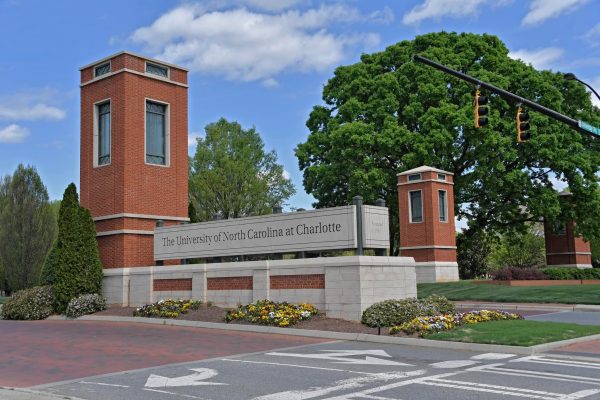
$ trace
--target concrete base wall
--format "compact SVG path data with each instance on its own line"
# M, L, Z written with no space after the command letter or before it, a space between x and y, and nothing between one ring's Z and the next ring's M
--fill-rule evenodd
M382 300L416 297L415 259L407 257L385 257L353 256L341 257L262 261L210 264L198 264L174 266L156 266L105 270L103 293L108 303L123 306L139 306L167 298L187 298L213 302L216 306L233 307L263 299L270 299L274 301L303 302L311 303L331 317L359 321L363 311L374 303ZM180 290L181 285L191 284L192 290ZM170 279L174 281L172 288L168 284ZM160 281L160 287L155 284Z
M459 281L458 264L455 262L417 262L415 266L417 283L425 283L450 282Z
M546 268L573 268L584 269L593 268L592 264L559 264L557 265L547 265Z

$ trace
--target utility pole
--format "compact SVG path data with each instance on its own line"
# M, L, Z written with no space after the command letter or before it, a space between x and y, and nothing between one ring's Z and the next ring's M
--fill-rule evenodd
M539 104L502 89L463 73L452 69L441 64L437 63L419 55L414 55L413 60L427 65L458 78L472 83L495 93L504 98L526 106L531 109L564 123L581 133L586 134L597 139L600 138L600 128L594 126L582 120L576 120Z

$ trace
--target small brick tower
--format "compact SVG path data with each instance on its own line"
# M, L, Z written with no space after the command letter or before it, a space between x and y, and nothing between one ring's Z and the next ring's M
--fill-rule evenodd
M400 255L414 258L416 262L416 268L417 282L434 282L455 281L459 280L456 253L456 236L454 216L453 173L426 166L423 166L398 174L398 183L400 238Z
M188 220L188 165L187 144L188 128L187 69L127 52L121 52L81 67L81 121L80 188L81 204L90 210L96 226L100 255L104 268L122 268L154 265L153 254L153 230L158 220L163 220L166 226Z
M592 268L591 248L589 242L584 241L582 237L574 235L574 222L570 221L563 223L551 224L545 221L544 224L544 230L546 253L546 263L548 267L564 267L587 268ZM564 201L568 201L572 194L566 190L558 194Z

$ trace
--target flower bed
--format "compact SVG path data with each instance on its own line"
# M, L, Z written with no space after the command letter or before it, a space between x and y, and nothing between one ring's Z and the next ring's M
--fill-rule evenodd
M417 334L422 337L432 333L449 330L459 326L489 321L506 320L513 320L524 319L521 315L502 311L484 310L479 311L473 311L466 313L459 313L435 316L433 317L418 317L409 322L390 328L390 334L396 334L401 332L407 334Z
M133 316L142 317L171 318L177 318L180 314L184 314L191 310L197 310L203 302L194 300L178 300L168 299L166 300L161 300L155 303L142 306L134 311Z
M299 321L303 320L307 320L319 312L313 305L305 303L295 304L284 302L279 303L268 300L261 300L251 304L239 306L237 309L229 311L226 316L226 321L229 322L236 320L241 320L264 325L269 325L283 327L293 325Z

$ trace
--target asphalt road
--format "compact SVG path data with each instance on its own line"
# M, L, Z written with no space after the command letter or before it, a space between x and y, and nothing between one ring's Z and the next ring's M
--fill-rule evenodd
M215 358L208 360L94 377L37 387L38 390L90 400L115 400L119 399L159 400L166 399L235 400L239 399L272 400L327 399L331 400L454 399L510 399L514 398L566 400L583 399L600 399L600 361L577 361L553 355L523 357L512 354L485 353L342 341L309 345L285 349Z

